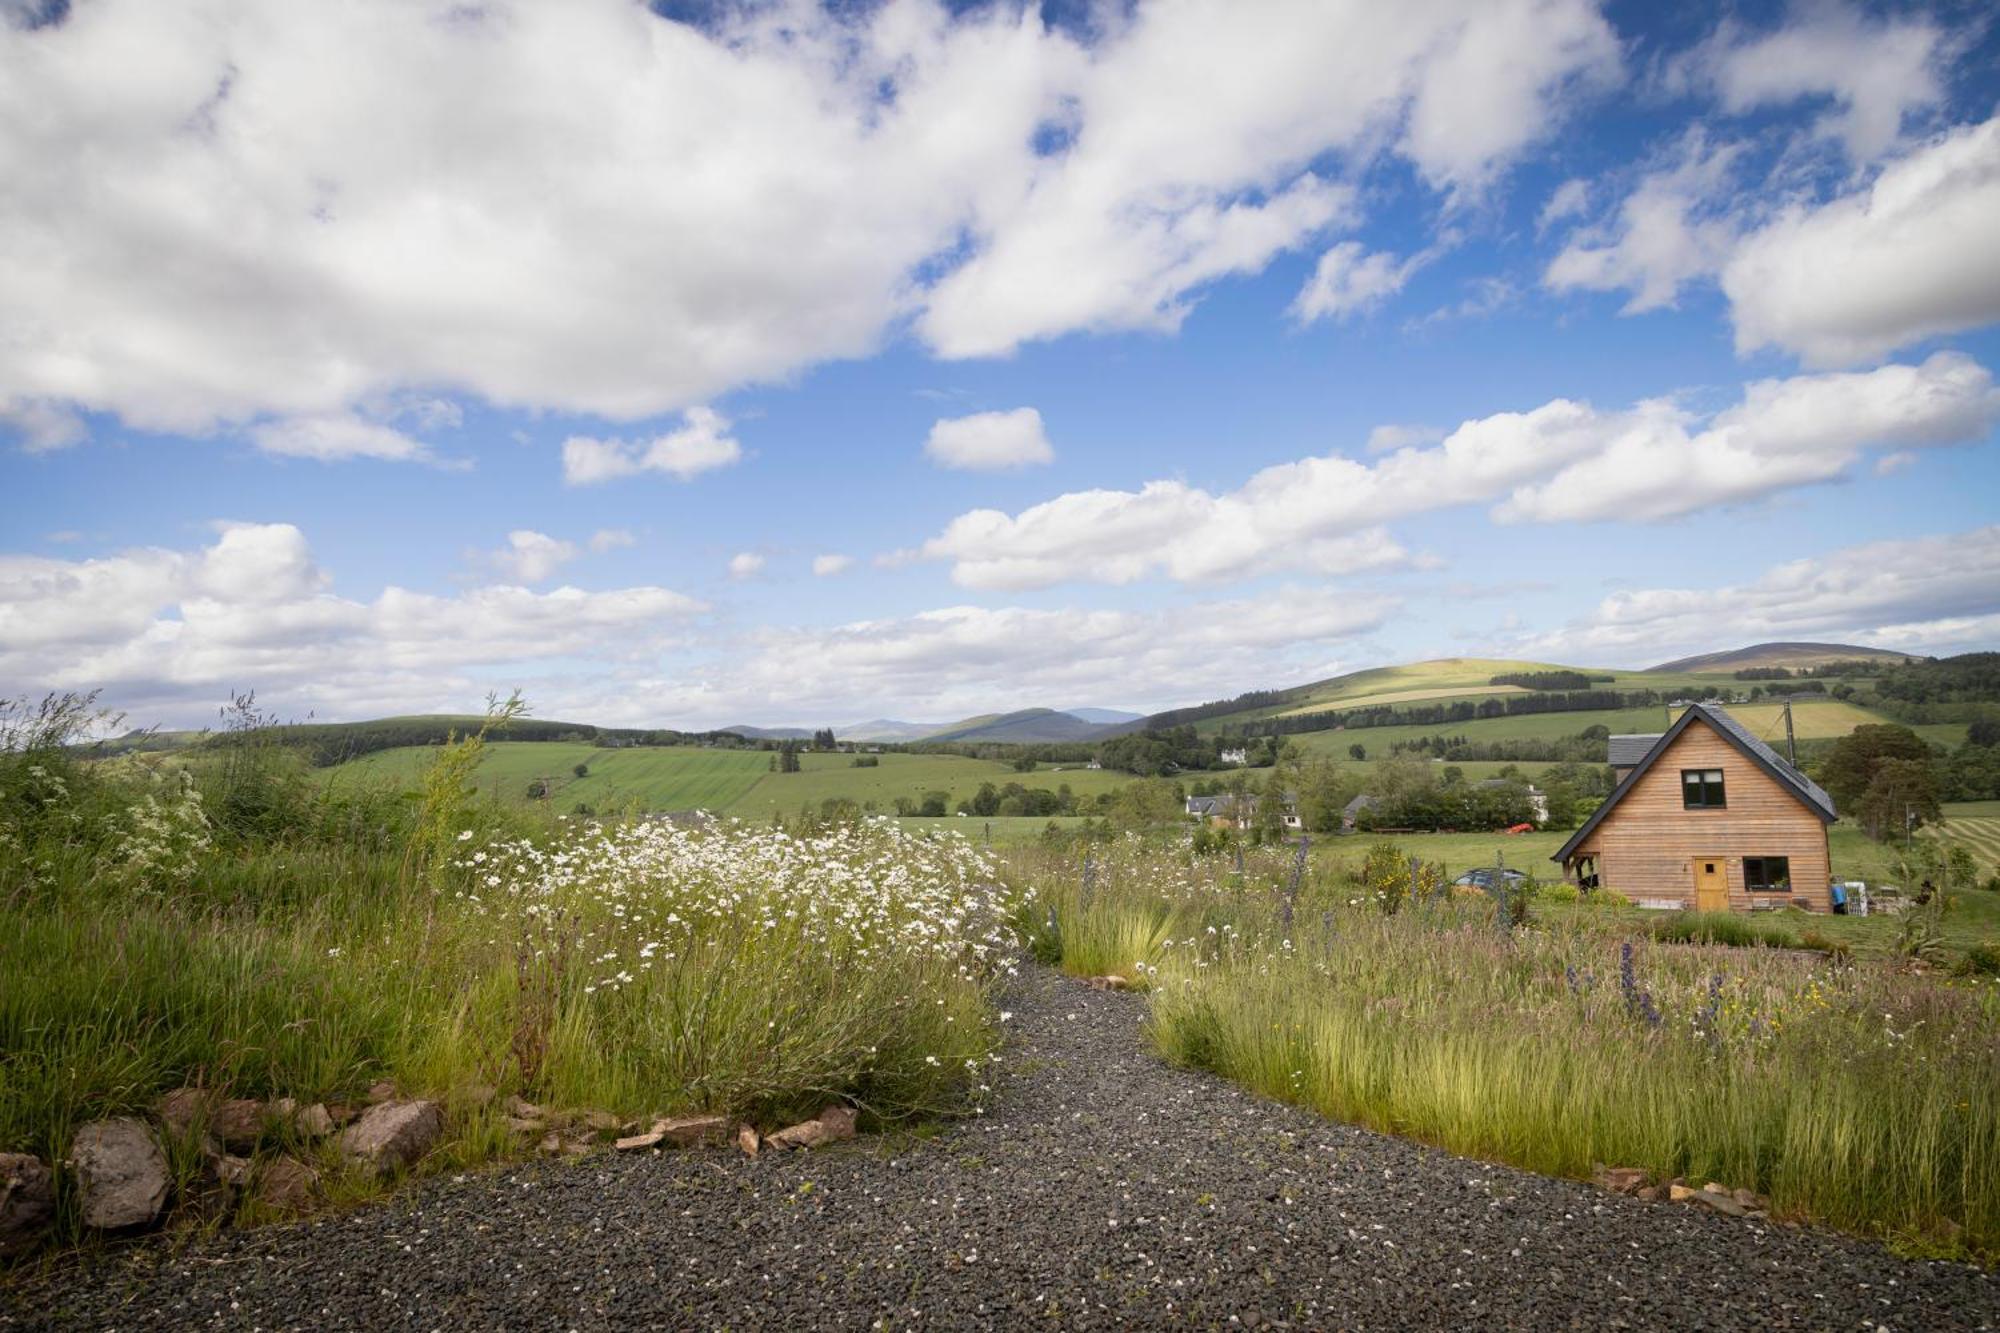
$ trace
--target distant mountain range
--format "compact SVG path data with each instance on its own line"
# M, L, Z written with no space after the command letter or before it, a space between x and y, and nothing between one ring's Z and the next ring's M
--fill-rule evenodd
M1010 712L978 715L949 722L933 723L878 719L833 728L838 740L850 742L901 743L924 741L1031 743L1092 740L1113 734L1143 720L1144 714L1099 707L1080 707L1068 709L1031 708ZM722 730L756 740L810 740L812 728L735 725Z

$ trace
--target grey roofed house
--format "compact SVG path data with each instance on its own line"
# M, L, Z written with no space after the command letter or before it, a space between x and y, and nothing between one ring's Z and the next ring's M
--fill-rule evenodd
M1630 771L1621 771L1618 786L1551 859L1566 865L1571 852L1585 843L1589 836L1643 777L1655 758L1664 753L1689 725L1698 720L1708 723L1721 737L1827 822L1832 823L1839 817L1832 797L1721 707L1691 703L1668 731L1654 738L1646 752Z
M1233 799L1225 796L1189 796L1186 802L1186 812L1188 816L1208 818L1227 814L1226 807Z
M1661 738L1661 733L1610 735L1608 742L1608 764L1613 768L1627 770L1637 766Z
M1372 795L1362 794L1355 797L1343 807L1342 820L1343 828L1350 829L1354 827L1361 812L1374 807L1378 802Z

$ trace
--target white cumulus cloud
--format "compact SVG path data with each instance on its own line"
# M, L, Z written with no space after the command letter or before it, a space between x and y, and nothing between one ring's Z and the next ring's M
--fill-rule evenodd
M845 554L823 554L815 557L812 562L812 573L818 577L829 577L838 575L850 569L854 562L853 557Z
M1920 16L1870 17L1853 6L1823 2L1798 5L1783 25L1768 32L1752 32L1726 21L1712 39L1678 63L1681 80L1710 88L1726 112L1740 114L1810 98L1826 98L1834 104L1814 128L1818 135L1839 140L1852 160L1865 163L1892 147L1912 114L1940 105L1944 96L1944 63L1953 46L1937 23Z
M1835 365L1874 359L1920 338L1978 327L2000 319L2000 246L1993 241L2000 224L2000 116L1981 124L1959 127L1886 166L1869 186L1816 207L1791 207L1743 238L1722 272L1740 352L1775 345L1799 354L1808 364Z
M729 421L710 408L689 408L681 428L641 441L573 436L563 441L562 454L565 482L572 486L592 485L652 472L687 481L705 472L733 465L744 456L740 443L729 434Z
M79 561L0 555L0 679L21 690L102 688L115 706L187 722L207 715L232 690L252 688L289 715L365 716L406 710L461 711L492 686L506 687L537 664L587 654L603 659L658 651L703 604L677 592L651 585L591 592L566 586L544 594L509 586L478 587L450 597L388 585L369 600L339 595L315 561L303 532L291 524L224 523L211 544L192 550L139 548Z
M420 441L391 426L345 413L297 417L258 424L249 433L257 449L269 454L329 462L358 458L398 461L426 460L432 456L428 448Z
M1305 325L1324 318L1341 318L1373 308L1403 288L1424 257L1401 260L1388 252L1369 252L1358 242L1346 241L1333 246L1321 256L1311 277L1295 298L1289 310L1295 321Z
M933 462L948 468L967 470L998 470L1053 462L1054 456L1039 411L1031 406L1007 411L995 411L939 420L933 426L925 443L925 453Z
M1990 526L1966 532L1872 542L1771 566L1750 582L1710 588L1654 588L1617 591L1586 615L1560 630L1522 640L1521 651L1554 660L1645 664L1715 647L1718 626L1726 626L1732 641L1828 639L1859 642L1917 652L1946 650L1960 643L1989 641L2000 624L2000 527Z
M557 539L537 531L524 529L508 532L506 547L488 554L488 560L503 576L520 583L531 584L543 582L579 556L580 551L574 542Z
M920 548L922 558L951 561L954 581L973 588L1028 588L1073 581L1126 583L1150 576L1201 582L1286 571L1332 574L1407 564L1411 558L1380 526L1399 517L1486 502L1499 522L1655 521L1845 475L1870 448L1899 449L1979 440L2000 420L2000 397L1987 370L1960 353L1937 353L1921 365L1753 382L1739 404L1705 420L1664 399L1610 411L1559 398L1526 412L1503 412L1464 422L1435 445L1407 444L1368 463L1334 453L1265 468L1235 490L1217 494L1175 479L1153 481L1134 491L1102 489L1067 493L1013 514L986 508L962 514Z
M411 393L640 422L830 359L869 355L905 320L945 356L987 355L1080 329L1173 328L1205 285L1309 242L1355 208L1352 181L1377 161L1400 158L1451 198L1476 195L1619 67L1616 36L1590 0L1427 1L1387 7L1365 0L1270 0L1252 17L1231 0L1183 0L1103 10L1082 36L1045 24L1036 5L719 6L706 27L675 21L631 0L441 6L392 0L271 8L245 0L94 0L41 27L0 26L0 233L0 403L109 414L145 431L198 433L279 421L258 442L315 457L415 458L419 450L349 417ZM625 476L649 466L651 445L583 434L566 456L573 481Z

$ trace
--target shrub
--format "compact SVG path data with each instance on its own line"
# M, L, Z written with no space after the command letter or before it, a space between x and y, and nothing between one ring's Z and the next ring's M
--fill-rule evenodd
M1360 873L1361 885L1385 915L1394 915L1408 897L1411 887L1409 862L1399 847L1389 841L1372 845L1365 856Z
M1978 944L1968 948L1955 970L1960 976L2000 976L2000 947L1990 944Z

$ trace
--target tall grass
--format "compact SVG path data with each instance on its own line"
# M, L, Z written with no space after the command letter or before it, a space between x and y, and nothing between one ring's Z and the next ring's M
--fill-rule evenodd
M1757 1190L1781 1213L1886 1236L1922 1252L2000 1257L2000 987L1915 975L1884 963L1847 966L1779 951L1664 942L1610 914L1575 913L1508 932L1484 900L1437 897L1390 914L1325 882L1283 928L1280 868L1273 862L1244 876L1172 853L1132 854L1120 874L1103 874L1087 903L1073 891L1053 892L1059 940L1142 937L1164 918L1202 924L1157 944L1148 958L1153 1037L1164 1056L1337 1118L1551 1174L1586 1177L1599 1162Z
M468 778L478 736L445 748L419 792L302 781L296 755L244 726L215 750L90 761L72 747L86 700L0 711L0 1151L29 1151L60 1168L76 1126L101 1115L148 1111L166 1090L193 1083L233 1095L356 1103L377 1080L448 1103L447 1160L455 1164L521 1148L500 1127L506 1098L469 1095L482 1088L561 1108L600 1108L628 1117L699 1110L733 1113L770 1128L845 1097L877 1121L961 1113L977 1104L1000 1033L992 997L1016 949L993 866L963 838L906 835L886 820L799 836L737 825L612 824L546 819L476 799ZM331 1147L290 1144L338 1172ZM65 1184L62 1235L80 1234ZM199 1163L177 1160L185 1184Z

